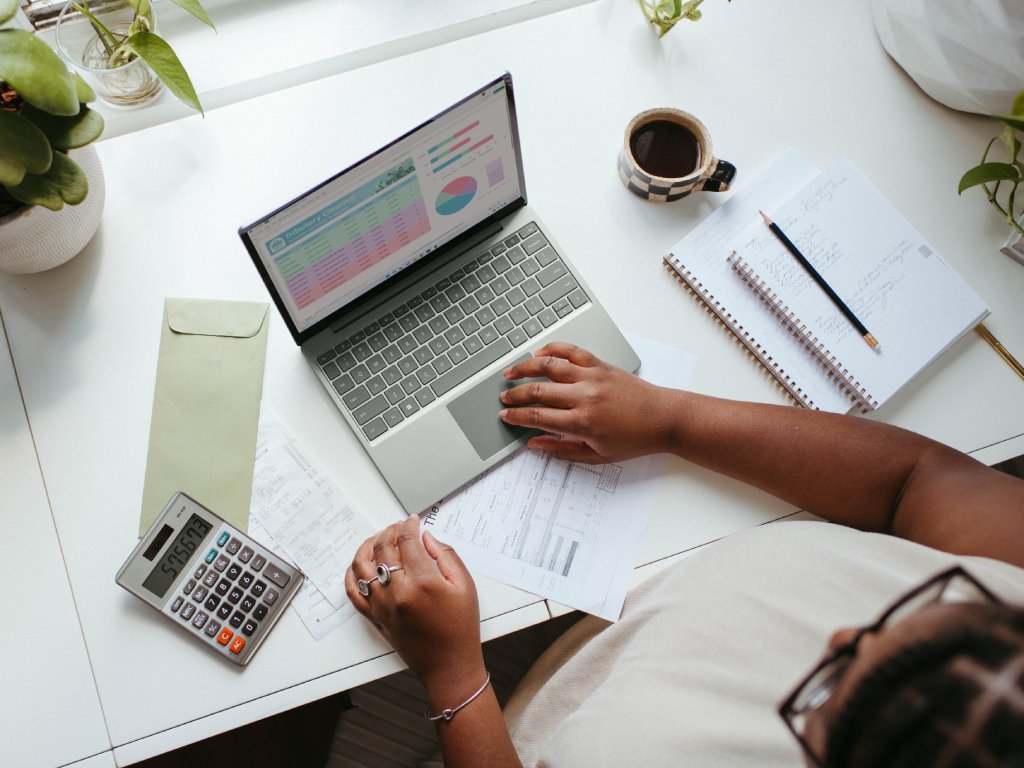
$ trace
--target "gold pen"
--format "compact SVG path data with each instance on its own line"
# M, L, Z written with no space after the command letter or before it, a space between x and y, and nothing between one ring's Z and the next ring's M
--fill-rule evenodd
M982 337L1012 369L1024 380L1024 367L981 322L974 328Z

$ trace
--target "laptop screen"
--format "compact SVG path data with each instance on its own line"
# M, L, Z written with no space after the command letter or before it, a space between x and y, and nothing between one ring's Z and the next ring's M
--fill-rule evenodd
M475 92L437 116L257 222L239 231L298 342L307 331L318 330L333 314L479 224L497 218L506 207L525 199L510 78L507 74Z

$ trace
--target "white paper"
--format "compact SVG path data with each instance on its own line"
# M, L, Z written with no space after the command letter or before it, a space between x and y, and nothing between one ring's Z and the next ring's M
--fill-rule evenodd
M292 602L303 621L317 639L355 614L344 588L344 575L359 545L376 531L375 527L357 511L330 477L305 455L298 444L265 407L261 413L257 443L250 522L260 534L252 536L295 564L306 575L305 584Z
M657 491L664 456L655 456L614 464L592 466L561 461L535 451L523 450L502 462L423 514L425 527L439 539L453 546L471 571L612 621L618 619L628 587L629 579ZM688 353L646 339L629 339L643 362L640 375L652 383L680 387L690 382L696 359Z

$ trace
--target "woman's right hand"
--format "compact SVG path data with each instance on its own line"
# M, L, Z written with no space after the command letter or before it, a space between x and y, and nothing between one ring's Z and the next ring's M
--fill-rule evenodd
M508 368L503 374L510 380L541 377L549 380L523 384L502 393L501 401L509 407L499 413L504 423L543 430L549 434L530 439L529 446L565 460L590 463L617 461L671 449L674 431L674 416L679 407L673 397L675 391L653 385L622 369L604 362L588 351L566 343L551 343L538 350L534 357Z

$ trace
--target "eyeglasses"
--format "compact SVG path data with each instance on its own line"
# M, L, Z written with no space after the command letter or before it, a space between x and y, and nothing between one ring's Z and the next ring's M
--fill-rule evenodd
M875 623L857 630L852 639L827 655L797 686L778 708L780 714L814 766L824 768L824 757L814 751L804 735L808 716L822 707L830 698L855 657L859 642L867 634L875 634L932 604L950 602L1002 604L1001 600L959 565L938 574L901 597L885 610Z

